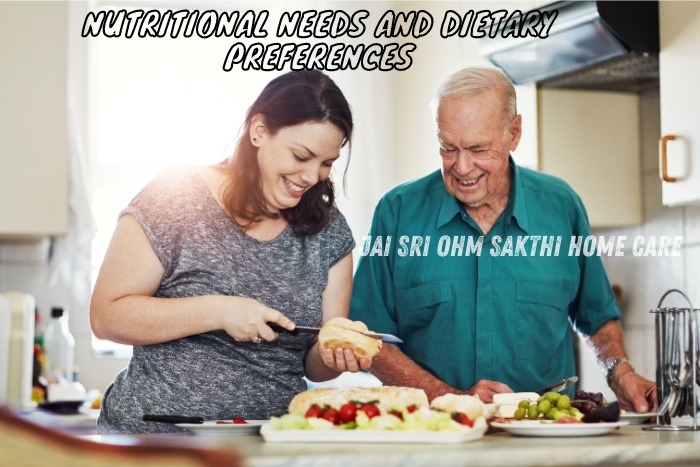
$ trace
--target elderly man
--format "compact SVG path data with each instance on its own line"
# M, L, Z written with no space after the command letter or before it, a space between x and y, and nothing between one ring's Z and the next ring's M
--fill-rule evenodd
M509 78L498 69L474 67L455 72L438 90L435 101L442 170L394 188L383 197L376 208L368 242L394 242L380 252L367 249L356 270L351 305L351 319L364 321L372 330L396 334L406 342L399 347L387 344L373 362L372 371L383 383L423 388L431 399L445 393L467 393L491 402L493 394L514 391L531 391L576 374L570 323L606 372L609 383L623 408L643 413L655 406L655 384L637 374L627 359L623 343L619 309L599 256L569 253L569 240L590 236L586 211L579 197L563 180L517 166L510 156L521 138L521 115L517 115L515 90Z

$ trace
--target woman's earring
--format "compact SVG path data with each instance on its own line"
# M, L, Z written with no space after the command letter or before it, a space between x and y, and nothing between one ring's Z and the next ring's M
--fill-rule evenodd
M257 138L253 138L252 141L255 145L256 144L258 143L258 139Z

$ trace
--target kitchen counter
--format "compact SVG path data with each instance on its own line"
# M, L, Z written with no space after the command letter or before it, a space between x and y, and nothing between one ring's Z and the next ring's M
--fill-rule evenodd
M19 417L41 426L74 435L82 435L97 434L96 423L99 414L99 410L87 409L82 410L78 413L69 415L56 413L48 411L36 409L30 409L19 413Z
M314 466L322 467L335 466L349 467L366 466L388 467L393 466L555 466L627 464L693 466L700 465L700 432L687 431L679 432L643 431L640 425L623 426L609 435L588 437L545 438L516 437L504 432L490 433L480 440L456 445L412 444L369 444L267 443L259 436L229 436L180 434L174 435L89 435L82 438L109 444L133 444L137 442L154 442L203 447L224 447L238 451L245 456L247 465L263 467Z

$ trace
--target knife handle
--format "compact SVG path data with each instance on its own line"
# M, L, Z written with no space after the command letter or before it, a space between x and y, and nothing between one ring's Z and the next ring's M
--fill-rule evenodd
M204 420L202 417L179 416L177 415L167 415L147 414L143 416L143 421L167 423L177 424L178 423L185 423L202 424Z
M298 327L293 330L289 330L277 324L269 323L267 323L269 327L275 331L275 332L282 333L280 332L296 335L299 333Z
M268 326L275 331L279 333L280 332L288 333L294 335L301 333L318 334L321 328L308 327L304 326L296 326L294 330L289 330L277 324L267 322Z

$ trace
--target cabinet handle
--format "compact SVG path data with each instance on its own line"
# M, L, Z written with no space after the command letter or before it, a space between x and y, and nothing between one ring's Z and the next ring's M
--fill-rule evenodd
M677 178L668 176L667 167L667 142L670 140L675 140L677 136L673 135L664 135L661 139L661 163L662 177L663 181L672 183L677 181Z

